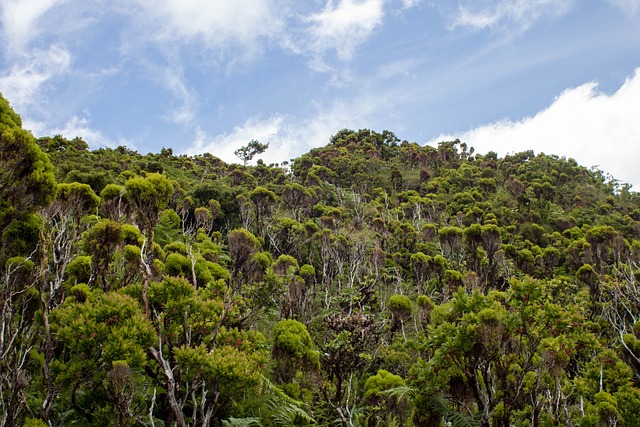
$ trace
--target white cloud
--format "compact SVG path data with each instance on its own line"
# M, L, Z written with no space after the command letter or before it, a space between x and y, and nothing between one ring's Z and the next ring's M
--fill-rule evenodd
M199 95L193 85L194 80L185 74L196 64L211 80L218 78L222 67L231 72L263 53L265 44L281 32L287 10L277 4L280 0L245 0L223 1L199 0L118 0L121 12L130 20L125 30L120 52L128 60L147 71L146 76L172 96L172 102L168 103L164 119L193 130L194 122L200 103ZM160 53L160 58L150 53L150 49L154 53Z
M595 166L619 180L633 184L636 191L640 190L640 169L637 164L640 157L640 121L637 116L640 109L640 67L615 93L610 95L599 92L596 83L592 82L567 90L555 99L552 105L532 117L528 117L516 122L507 120L475 128L458 135L442 135L428 143L458 138L476 148L481 154L491 150L503 155L509 152L516 152L532 149L536 152L572 157L581 164L588 167Z
M234 151L254 139L258 140L263 143L270 143L270 150L274 149L274 145L280 145L275 141L279 140L284 122L284 117L280 115L274 115L268 119L262 120L255 118L247 120L244 124L234 127L231 132L211 137L207 135L203 130L197 128L195 140L192 146L187 149L187 153L192 154L208 152L230 163L238 163L239 159L234 155ZM266 159L265 154L259 157Z
M145 16L139 18L149 26L147 30L161 42L182 41L200 41L211 47L223 47L225 43L233 42L248 46L258 38L271 35L280 30L283 21L274 13L277 9L271 0L245 0L223 1L197 0L136 0L142 8Z
M350 128L357 129L366 127L370 123L378 105L359 98L363 102L356 103L336 102L329 108L325 110L319 107L317 113L308 118L297 121L291 117L277 114L267 119L262 120L254 118L248 120L243 124L234 128L231 132L212 137L200 130L196 134L195 142L185 152L192 155L199 153L208 152L230 163L239 163L239 159L234 155L234 151L254 139L264 143L269 142L270 146L268 150L256 158L261 158L267 163L280 163L301 155L313 148L325 145L329 142L330 135L344 128Z
M43 108L43 100L46 84L50 80L67 72L72 60L70 52L62 47L53 45L46 50L34 50L16 62L7 73L0 74L0 90L5 98L9 99L14 107L18 112L33 109Z
M350 59L356 47L367 39L377 26L381 24L384 13L383 8L384 0L340 0L336 6L333 0L328 0L323 11L305 17L303 21L308 24L308 48L317 55L321 56L329 50L335 50L342 60Z
M65 1L66 0L2 0L0 3L2 9L1 16L5 46L11 53L15 53L19 52L27 46L31 40L35 38L40 33L38 22L49 10Z
M528 29L539 20L546 17L557 17L566 13L572 7L572 0L496 0L483 7L459 5L459 10L450 26L452 30L458 27L465 27L473 29L483 29L488 27L522 32Z
M100 131L92 127L90 122L90 118L85 115L84 117L73 116L65 125L63 128L54 128L47 134L54 135L59 134L64 136L65 138L70 139L77 137L80 137L84 140L93 148L101 147L104 146L111 147L115 146L114 142Z
M52 125L45 122L32 120L28 118L23 120L23 127L31 131L36 137L45 136L62 135L64 138L71 139L79 137L89 144L91 149L95 149L101 147L114 147L117 145L123 145L132 146L131 141L123 140L114 141L101 131L92 126L89 113L85 111L83 116L74 115L62 126Z

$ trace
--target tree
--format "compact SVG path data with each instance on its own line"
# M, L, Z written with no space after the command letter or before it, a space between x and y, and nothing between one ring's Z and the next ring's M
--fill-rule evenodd
M248 196L254 209L253 210L255 221L257 234L261 237L264 237L265 220L270 216L272 208L275 203L276 199L275 193L263 187L258 186L254 190L250 192Z
M332 417L337 418L343 427L353 425L358 404L359 396L355 390L356 385L354 376L360 374L368 364L370 360L369 354L377 340L378 328L372 316L359 313L347 315L334 315L323 319L329 332L325 344L319 344L321 355L321 369L325 378L321 386L321 392L325 401L330 407Z
M47 205L55 196L56 186L52 166L47 155L41 151L30 133L22 129L20 117L13 111L6 100L0 95L0 233L4 233L14 220L19 220L34 211L39 207Z
M400 326L403 336L406 338L404 327L404 323L410 319L412 314L413 305L410 298L404 295L395 294L390 297L388 306L392 314L391 326L390 327L391 332L395 332Z
M173 185L170 180L163 175L156 173L151 173L144 177L137 177L129 179L125 184L126 195L133 211L134 218L146 238L145 244L141 253L141 260L145 271L142 289L142 297L145 308L145 315L149 315L147 296L147 290L152 274L151 266L153 262L153 254L154 230L160 218L161 213L167 206L174 189Z
M92 274L88 284L99 283L105 292L109 291L110 285L107 279L106 274L116 249L123 242L124 234L121 224L107 219L103 219L97 223L85 233L81 245L83 251L91 255L92 263Z
M126 425L126 419L135 418L142 419L148 411L146 396L149 391L144 380L144 369L148 362L146 349L155 343L155 334L150 322L145 319L138 302L129 296L113 293L92 292L86 285L81 284L71 288L71 295L59 309L51 312L51 329L56 342L55 383L57 397L54 401L56 411L52 418L61 423L100 425L107 425L114 414L120 419L120 426Z
M461 257L461 253L463 234L463 229L453 226L450 227L442 227L438 232L438 236L442 249L443 254L448 258L457 258L459 264Z
M208 426L228 415L233 406L249 395L258 394L262 381L261 369L264 364L266 347L263 336L258 332L242 330L231 326L240 314L236 307L243 304L242 299L224 292L224 301L220 300L221 288L220 283L213 283L196 291L188 281L182 278L165 277L162 282L152 284L149 291L149 298L153 314L152 320L157 336L157 346L149 347L149 352L157 364L152 366L154 379L167 392L160 396L160 405L163 409L165 425L185 425Z
M126 194L128 200L131 205L133 217L139 227L144 234L148 241L149 245L153 244L154 230L162 212L167 206L174 189L173 185L170 180L163 175L156 173L151 173L144 177L137 177L129 179L125 184Z
M33 314L38 307L38 300L35 286L34 263L29 259L22 257L15 257L10 259L4 264L0 284L0 425L9 426L20 425L17 421L19 417L24 411L23 400L24 393L31 377L28 370L31 351L37 344L38 336Z
M47 206L54 197L57 189L52 166L47 155L41 151L30 133L22 129L21 119L11 108L6 100L0 95L0 270L3 274L0 278L0 398L0 426L11 426L19 424L18 419L26 409L24 403L25 389L31 378L31 351L39 345L40 336L37 332L36 312L38 305L37 287L39 276L35 261L39 259L38 246L39 240L44 230L41 218L36 215L37 209ZM46 252L43 245L39 245L40 252Z
M551 425L569 424L566 416L577 397L576 384L582 384L589 389L597 385L587 378L570 380L572 366L594 363L597 369L602 365L598 358L616 363L615 356L599 355L601 350L595 337L584 327L579 308L565 300L562 306L552 301L553 288L563 284L556 281L548 284L528 278L521 280L513 279L508 293L493 292L488 295L478 293L468 294L459 289L451 301L433 309L431 317L434 321L427 335L427 347L431 349L431 357L414 365L412 375L423 399L427 399L441 392L461 411L480 415L480 426L510 426L517 414L528 413L533 426L541 425L541 417L546 417ZM585 392L582 397L590 399L595 392ZM607 373L605 371L603 388L607 386ZM594 372L596 381L599 373Z
M313 195L312 191L297 183L293 183L291 184L286 184L283 190L282 199L284 203L290 211L294 219L299 222L302 220L302 216L310 211L312 206Z
M278 383L286 383L291 382L296 378L299 371L313 371L319 369L319 352L313 349L313 342L307 328L301 323L292 319L283 319L276 324L272 330L273 340L272 356L274 360L274 373Z
M39 148L30 134L22 129L3 130L0 134L0 223L2 227L0 231L4 231L13 219L40 206L46 205L55 196L55 183L52 167L47 156Z
M46 416L51 409L55 392L53 384L54 380L51 371L51 363L53 358L54 346L49 319L52 310L64 302L64 282L67 277L67 269L70 264L77 257L79 237L90 224L85 217L91 213L95 213L100 201L89 185L75 182L67 184L59 184L56 198L45 208L41 209L40 214L44 223L39 236L39 293L41 309L40 316L43 328L42 334L43 372L45 387L47 391L47 395L41 408L41 413Z
M404 380L399 376L391 373L381 368L376 374L367 378L364 387L364 399L369 405L371 414L367 418L366 426L373 425L395 425L402 424L407 418L407 408L405 402L394 396L390 395L389 391L405 385Z
M267 150L269 147L269 143L264 144L259 142L258 140L252 139L246 146L242 146L233 153L243 161L243 165L246 166L247 162L251 161L255 155L260 154Z

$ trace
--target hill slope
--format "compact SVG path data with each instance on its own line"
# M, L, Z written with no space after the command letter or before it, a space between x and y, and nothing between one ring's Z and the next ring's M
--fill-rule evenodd
M36 140L20 129L19 117L3 104L2 153L17 153L2 157L3 182L25 183L15 191L2 188L2 324L0 392L4 425L36 424L137 425L401 425L432 426L446 420L454 425L635 425L640 405L640 336L636 322L640 299L636 284L640 254L640 199L638 194L571 160L529 151L500 158L494 153L480 154L456 140L428 148L400 140L391 132L341 130L328 143L285 165L230 166L212 155L174 156L171 149L144 156L122 147L89 151L86 142L58 136Z

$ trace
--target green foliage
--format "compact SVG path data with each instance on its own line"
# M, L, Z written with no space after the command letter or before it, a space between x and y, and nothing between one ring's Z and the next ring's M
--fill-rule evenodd
M125 184L126 194L128 200L132 208L134 217L140 228L148 233L148 237L153 237L152 231L159 219L161 212L165 209L174 190L173 185L165 176L157 173L151 173L144 177L137 177L127 180Z
M73 291L77 298L70 299L59 309L52 313L51 324L53 335L60 350L53 363L55 379L60 388L56 405L68 412L71 419L81 423L91 422L99 414L118 413L119 393L127 393L128 410L139 416L144 413L145 392L139 383L147 358L147 348L155 343L156 338L150 323L145 319L138 303L130 297L113 293L108 294L88 293L88 288L75 287Z
M35 214L24 214L18 216L9 224L5 228L2 234L2 240L3 244L0 250L0 257L5 256L26 255L33 252L37 245L42 225L42 221L40 217Z
M273 341L273 347L272 354L276 364L274 368L276 378L280 383L289 382L295 377L297 370L302 370L311 371L319 368L319 352L313 349L313 342L307 328L301 323L292 319L285 319L278 322L272 329Z
M86 141L58 136L33 139L4 99L0 99L1 168L0 224L2 228L0 297L3 338L0 342L0 415L11 414L15 426L35 422L34 415L49 425L314 425L563 425L636 425L639 401L640 329L637 281L640 276L640 196L598 172L581 167L573 160L528 151L500 157L491 152L483 156L458 140L425 147L399 139L390 132L345 129L335 134L327 146L315 148L289 164L246 166L267 144L251 143L237 152L245 165L228 165L212 155L176 156L170 148L143 156L125 147L89 150Z
M394 316L401 319L405 319L405 320L411 316L413 303L410 298L404 295L395 294L390 297L388 305Z
M155 230L155 240L159 245L163 247L168 244L180 239L182 233L181 226L181 220L177 213L172 209L165 209L160 215L158 223Z
M100 199L94 192L88 184L74 183L64 184L59 184L56 198L58 202L64 206L66 211L71 213L71 215L79 219L83 216L94 212L100 203Z
M380 393L393 388L404 386L404 380L399 376L391 373L385 370L381 369L375 375L368 378L365 383L364 390L365 391L364 396L366 398L376 397L380 395Z
M260 419L255 417L239 418L231 417L222 421L224 427L251 427L258 426L258 427L263 425Z
M11 237L5 235L8 227L16 220L23 220L40 207L45 206L53 199L56 193L56 184L52 166L46 154L41 151L30 133L22 129L20 117L11 108L7 100L0 96L0 233L2 233L2 250L0 250L0 262Z
M177 253L170 253L166 258L164 264L164 271L166 275L176 276L189 277L191 266L191 264L187 257Z
M79 256L69 263L67 270L69 277L72 281L72 283L88 283L91 278L91 274L92 258L89 256Z
M22 128L22 123L21 118L11 107L8 100L1 96L0 97L0 131L4 131L8 129L18 129Z

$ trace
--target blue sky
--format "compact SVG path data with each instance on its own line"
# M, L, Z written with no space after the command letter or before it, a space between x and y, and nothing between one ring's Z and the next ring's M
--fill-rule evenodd
M640 0L228 0L0 0L2 49L0 60L0 90L36 136L61 134L69 138L81 136L93 147L126 145L144 154L169 146L177 153L195 154L207 151L227 161L238 162L232 152L254 138L272 145L262 157L267 163L288 160L327 143L331 135L342 128L392 130L401 139L425 144L459 137L481 153L493 150L502 155L525 149L571 157L587 167L596 166L640 190L640 57Z

